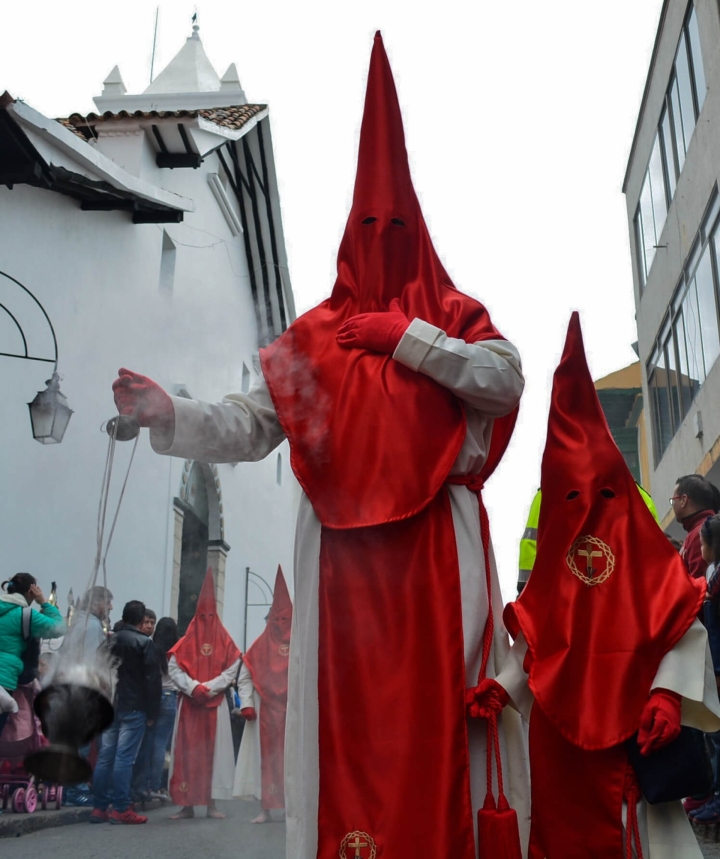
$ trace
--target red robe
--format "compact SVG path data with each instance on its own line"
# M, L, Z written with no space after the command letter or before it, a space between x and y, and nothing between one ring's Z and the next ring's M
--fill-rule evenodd
M444 485L466 435L466 417L461 401L433 380L394 361L392 357L360 349L342 349L335 340L339 325L358 313L386 311L395 297L409 320L419 318L468 343L501 338L482 304L456 290L435 253L411 180L397 95L382 41L377 33L371 59L353 204L338 256L338 276L331 297L298 319L279 340L261 352L263 372L279 419L290 443L292 466L322 525L319 598L319 753L320 775L318 859L336 859L345 837L360 832L370 837L381 855L401 859L431 856L473 859L475 853L469 783L469 765L464 700L465 681L459 569L449 497ZM517 414L496 419L482 478L491 474L508 444ZM429 705L428 680L433 677L433 702Z
M251 675L254 687L261 700L259 720L261 757L262 807L266 809L284 809L284 747L288 689L288 673L290 634L292 618L292 606L282 570L278 567L274 591L273 602L268 618L266 628L245 654L244 661Z
M216 694L209 702L198 702L195 698L186 696L181 704L175 738L173 768L169 788L172 801L181 806L208 805L211 800L213 761L217 721L217 709L224 699L223 694ZM174 656L180 668L193 679L201 683L212 680L239 659L241 653L217 616L212 569L208 569L193 617L185 634L169 652L168 656Z

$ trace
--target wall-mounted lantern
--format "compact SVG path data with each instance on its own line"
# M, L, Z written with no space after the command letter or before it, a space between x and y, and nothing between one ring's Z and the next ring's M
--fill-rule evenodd
M43 444L53 444L61 442L73 411L68 407L66 398L60 390L58 373L54 372L50 380L46 381L47 388L43 391L38 392L32 402L28 404L34 439Z
M41 303L30 290L13 277L0 270L0 276L5 277L21 288L34 302L39 308L43 315L51 332L54 350L54 358L39 357L29 354L26 336L18 320L8 308L0 303L0 307L15 325L22 339L23 353L0 352L0 356L52 363L54 367L51 379L46 381L46 389L38 393L29 406L32 429L34 439L43 444L55 444L61 442L73 411L69 407L65 396L61 393L59 385L60 378L57 372L58 352L56 335L49 317Z

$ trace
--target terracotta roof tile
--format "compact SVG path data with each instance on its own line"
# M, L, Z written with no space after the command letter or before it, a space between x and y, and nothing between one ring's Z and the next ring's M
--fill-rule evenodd
M147 119L184 118L182 117L194 118L199 117L218 126L235 130L239 130L252 118L266 109L267 105L257 104L246 105L194 110L160 111L121 111L114 113L109 111L99 115L92 112L85 116L75 113L66 118L56 120L85 140L94 135L91 128L99 123L130 118Z

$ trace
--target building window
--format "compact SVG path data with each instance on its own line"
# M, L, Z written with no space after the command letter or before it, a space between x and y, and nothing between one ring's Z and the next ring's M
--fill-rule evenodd
M282 485L282 455L278 453L276 464L276 479L277 485Z
M720 355L720 316L718 310L718 297L720 293L720 199L716 189L662 325L647 366L648 385L650 390L656 465L687 414L708 373Z
M166 231L163 231L161 255L161 259L159 283L160 291L171 296L173 290L176 259L176 247Z
M250 389L250 372L248 368L243 361L242 368L241 391L243 393L248 393Z
M644 288L667 215L667 211L675 193L678 178L683 168L686 154L698 117L703 105L707 88L703 67L696 13L691 2L682 30L658 128L634 221L640 285Z

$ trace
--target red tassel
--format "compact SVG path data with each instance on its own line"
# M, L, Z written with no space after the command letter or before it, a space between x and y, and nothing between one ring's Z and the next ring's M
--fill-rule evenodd
M522 859L517 813L505 803L506 808L481 808L477 814L479 847L478 851L479 859Z
M497 717L493 713L487 721L487 747L486 751L487 769L487 791L482 809L478 810L477 818L478 824L478 859L522 859L517 813L510 807L504 792ZM498 799L496 803L492 790L492 759L493 755L496 761L498 780Z

